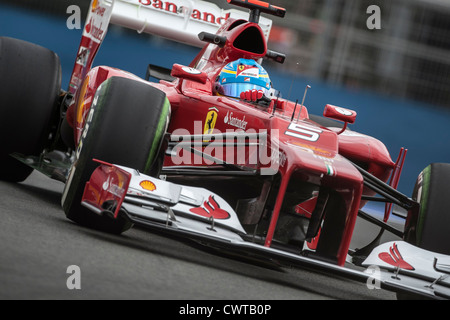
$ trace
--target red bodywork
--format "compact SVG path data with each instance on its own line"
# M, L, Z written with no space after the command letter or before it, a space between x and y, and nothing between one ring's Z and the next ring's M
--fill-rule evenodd
M279 164L276 174L278 184L272 212L264 243L265 246L272 246L275 232L287 191L299 185L315 186L315 191L320 191L318 197L298 200L299 207L303 202L313 208L325 203L333 209L319 209L314 213L322 218L314 235L318 255L334 260L338 265L343 265L347 255L358 211L366 203L361 200L362 195L373 195L363 184L363 177L348 159L364 168L379 179L387 181L391 175L394 164L385 146L374 138L348 131L338 135L339 131L322 127L310 120L306 107L283 99L274 99L268 108L214 94L214 84L219 72L228 63L240 58L259 60L266 56L267 48L265 39L259 26L255 23L245 21L228 19L217 34L227 38L226 43L222 46L207 44L189 66L199 71L201 74L195 75L178 65L174 67L172 74L177 79L173 82L161 81L157 83L151 83L127 72L104 66L88 69L83 83L76 92L74 102L67 112L67 120L74 128L75 146L79 142L85 121L96 90L107 78L119 76L145 82L165 92L171 105L171 119L168 133L183 129L191 134L205 134L204 126L211 111L216 115L214 129L223 132L237 129L236 124L230 125L229 117L236 119L240 125L240 130L260 132L266 130L271 138L275 138L279 145L279 152L270 156ZM165 166L174 166L173 158L166 157Z

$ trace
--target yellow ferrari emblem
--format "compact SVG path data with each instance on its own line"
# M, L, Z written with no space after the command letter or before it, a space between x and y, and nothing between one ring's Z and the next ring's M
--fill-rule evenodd
M203 135L212 134L216 124L218 116L218 109L214 107L212 108L210 108L207 114L205 121L204 130Z

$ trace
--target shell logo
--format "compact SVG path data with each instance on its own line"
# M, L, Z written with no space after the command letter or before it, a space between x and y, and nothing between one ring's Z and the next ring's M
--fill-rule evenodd
M148 180L143 180L145 181L141 181L139 185L144 189L150 191L155 191L156 189L156 185L152 182Z

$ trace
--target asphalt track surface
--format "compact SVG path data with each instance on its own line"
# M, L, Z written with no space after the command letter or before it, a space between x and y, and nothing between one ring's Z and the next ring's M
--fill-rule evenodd
M179 239L173 239L141 229L134 228L120 236L116 236L85 228L67 220L60 206L60 199L63 185L35 172L24 182L19 184L0 182L0 300L43 299L55 300L66 299L100 299L191 300L309 300L336 299L354 300L379 299L386 300L395 299L395 294L384 290L369 290L365 284L302 269L284 268L275 268L230 257L205 248L195 243ZM66 283L70 275L66 269L73 264L80 267L81 289L69 290Z

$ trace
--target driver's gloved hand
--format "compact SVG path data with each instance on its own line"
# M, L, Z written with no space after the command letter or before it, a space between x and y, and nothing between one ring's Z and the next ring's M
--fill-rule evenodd
M254 89L252 90L250 90L242 92L241 91L240 98L243 100L254 102L256 102L261 99L264 95L263 91L262 90L258 90Z
M253 90L249 90L242 92L241 91L240 98L241 100L250 101L248 102L253 102L264 105L269 105L271 101L271 99L265 96L263 91L254 89Z

